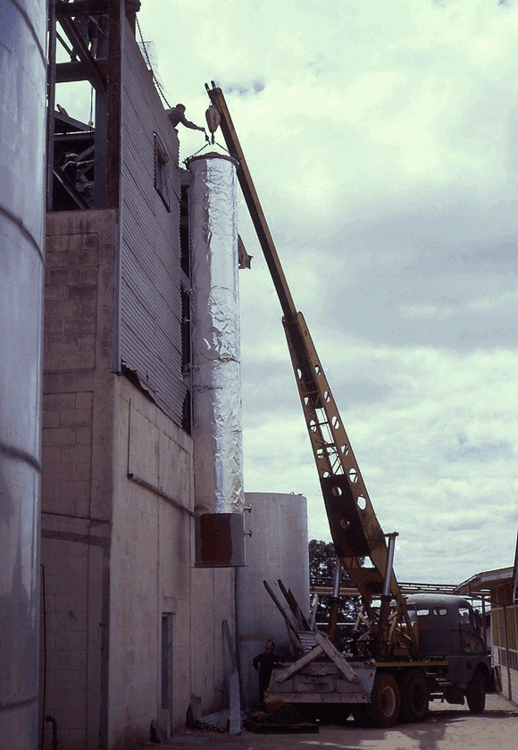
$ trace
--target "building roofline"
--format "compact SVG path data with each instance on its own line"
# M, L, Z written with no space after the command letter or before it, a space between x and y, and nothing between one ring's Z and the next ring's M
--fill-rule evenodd
M513 566L481 572L476 574L457 586L455 590L455 594L468 596L474 593L480 594L484 592L489 593L491 587L500 584L510 583L513 578ZM516 564L514 571L516 574Z

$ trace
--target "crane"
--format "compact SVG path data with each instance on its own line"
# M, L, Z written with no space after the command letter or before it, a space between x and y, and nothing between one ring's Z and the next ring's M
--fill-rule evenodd
M229 152L238 162L237 176L282 308L282 319L303 412L317 469L331 534L337 557L361 595L365 614L364 621L369 627L373 650L378 658L390 656L394 651L416 654L418 650L417 638L410 622L406 604L393 570L393 561L396 533L385 534L374 511L364 480L316 349L303 315L296 307L262 208L222 90L211 81L211 87L205 85L212 106L219 114L219 123ZM379 597L382 601L379 610L372 610L372 600ZM396 607L390 606L393 599Z

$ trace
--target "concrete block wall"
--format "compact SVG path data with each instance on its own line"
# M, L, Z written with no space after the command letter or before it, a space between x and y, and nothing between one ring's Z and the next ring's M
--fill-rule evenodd
M106 734L105 698L107 691L107 664L103 653L107 652L112 481L113 407L113 367L114 277L117 218L113 210L49 214L47 218L44 354L42 460L42 531L41 548L45 593L42 603L42 617L45 621L40 640L40 691L46 714L54 716L58 722L60 747L69 750L95 749ZM51 748L51 725L42 726L45 748Z
M226 618L232 633L234 629L234 572L230 570L194 570L194 541L192 447L191 438L123 377L116 381L117 418L112 552L111 557L110 644L110 748L117 750L134 747L135 741L148 741L150 721L158 719L165 731L183 726L192 693L201 696L203 712L208 713L223 705L230 662L222 636L222 620ZM170 664L170 711L162 709L162 644L161 623L163 614L171 617L172 643Z
M71 749L97 748L100 733L102 682L102 646L106 644L103 619L106 615L106 588L103 584L103 570L109 554L110 526L105 523L44 514L42 521L42 542L44 566L45 607L41 614L46 623L40 640L41 662L40 696L45 702L45 713L55 717L59 730L59 747ZM51 748L52 733L50 724L45 724L45 747Z

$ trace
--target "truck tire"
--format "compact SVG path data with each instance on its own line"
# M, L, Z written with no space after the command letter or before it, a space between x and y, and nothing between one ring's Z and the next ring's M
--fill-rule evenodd
M475 714L480 714L484 712L486 699L485 683L484 677L480 669L477 669L466 689L466 695L469 711Z
M399 688L396 681L393 676L387 673L379 673L375 679L372 694L372 703L362 706L362 710L357 717L354 713L356 721L364 726L369 726L381 728L387 728L395 725L399 718L401 703Z
M429 703L429 693L425 676L421 670L415 669L414 670L404 671L399 682L401 697L401 719L405 722L423 722L428 713Z

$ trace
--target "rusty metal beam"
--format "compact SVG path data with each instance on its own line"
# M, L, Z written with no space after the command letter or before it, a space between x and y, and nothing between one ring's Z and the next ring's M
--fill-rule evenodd
M73 82L91 79L90 78L90 69L87 63L80 61L72 61L68 62L58 63L56 66L56 83ZM106 60L95 61L102 76L106 79L108 67Z
M85 79L89 80L96 89L106 90L107 85L106 76L101 71L97 62L88 49L76 25L70 16L62 14L60 16L60 12L66 5L76 5L67 3L62 0L55 0L57 17L67 37L71 43L74 50L80 59L86 66L87 75ZM80 14L74 12L75 16Z
M55 5L54 0L49 0L48 13L48 46L47 79L46 83L47 89L46 135L46 210L51 212L53 205L53 183L54 145L55 111L56 56L56 26Z
M108 0L108 35L109 39L108 60L108 69L110 73L108 78L107 95L107 143L106 166L106 208L119 208L119 202L121 159L121 148L122 78L122 25L124 6L119 0Z
M95 15L107 13L108 0L80 0L82 1L66 2L58 2L56 11L58 18L67 17L78 16Z

